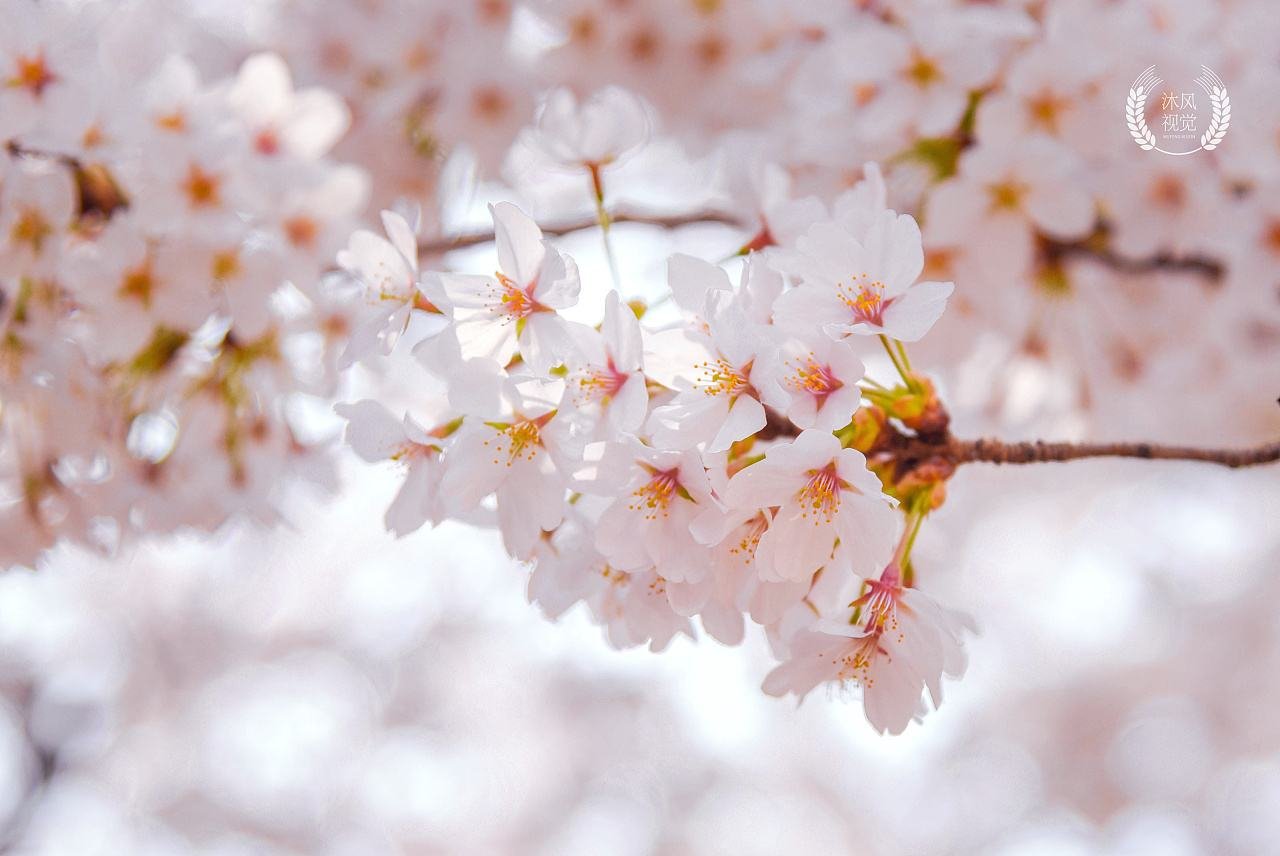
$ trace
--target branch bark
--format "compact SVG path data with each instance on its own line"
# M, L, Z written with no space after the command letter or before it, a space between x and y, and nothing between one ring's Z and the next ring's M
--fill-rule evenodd
M1142 442L1120 443L1074 443L1037 441L1025 442L1005 442L993 439L962 440L951 438L947 443L935 448L935 454L941 454L959 464L977 462L1000 464L1024 464L1067 461L1101 457L1121 457L1146 459L1199 461L1234 468L1252 467L1280 461L1280 442L1239 449L1220 449L1165 445Z
M1076 256L1090 257L1119 272L1133 274L1146 274L1164 271L1197 275L1215 284L1224 276L1224 265L1216 259L1198 255L1180 256L1162 251L1148 257L1136 259L1124 256L1105 246L1099 246L1090 237L1079 241L1065 242L1048 239L1044 241L1043 250L1051 260L1060 260Z
M741 221L723 212L704 210L685 214L667 215L656 215L622 211L609 214L610 225L620 223L638 223L668 229L689 225L711 223L747 228ZM419 246L420 252L426 255L438 255L449 251L486 243L495 239L491 228L423 242ZM559 236L596 227L600 224L594 216L572 221L539 225L546 236Z
M947 430L931 435L907 434L888 423L875 445L868 451L868 457L895 460L909 468L931 459L940 459L954 466L970 463L985 463L1015 465L1062 462L1091 458L1114 457L1153 460L1181 460L1202 462L1233 468L1243 468L1280 462L1280 441L1244 448L1230 449L1169 445L1146 442L1083 443L1036 441L1004 441L992 438L963 439L954 437ZM766 425L754 436L762 441L799 436L799 430L785 415L766 406Z

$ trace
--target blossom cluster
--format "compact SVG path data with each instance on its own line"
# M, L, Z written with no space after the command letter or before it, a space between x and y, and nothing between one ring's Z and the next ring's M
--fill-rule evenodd
M764 626L782 663L765 682L766 692L803 694L824 683L859 685L872 724L896 733L941 696L941 675L962 672L968 618L936 603L918 587L910 553L923 518L945 499L947 461L897 461L887 445L947 431L932 382L913 371L904 344L959 366L994 332L996 359L979 368L985 407L997 415L1028 363L1067 388L1067 411L1093 417L1100 394L1122 387L1156 419L1170 412L1153 406L1174 363L1206 379L1225 352L1268 348L1275 296L1240 286L1233 258L1259 255L1213 220L1230 207L1256 204L1267 178L1225 171L1215 160L1138 162L1121 121L1113 122L1124 148L1108 148L1091 130L1117 111L1106 96L1127 73L1125 40L1153 24L1174 29L1165 44L1178 45L1204 31L1205 21L1092 4L1039 10L939 2L923 9L822 7L760 16L755 4L672 5L631 3L616 17L586 3L543 10L564 25L565 38L539 58L591 70L579 90L614 81L635 88L649 103L610 86L579 102L565 89L552 90L507 159L508 177L541 215L562 210L556 176L570 175L583 201L591 197L610 254L606 185L623 196L648 115L694 160L719 113L671 101L712 72L743 97L729 101L735 130L709 146L717 180L683 197L689 206L711 197L745 233L736 284L724 266L679 254L666 261L672 312L610 292L594 327L566 319L583 291L577 267L518 207L504 201L490 206L499 267L492 275L421 271L409 223L384 213L385 239L359 232L339 261L374 293L395 294L394 310L373 321L357 353L388 352L416 314L425 320L413 353L445 386L448 402L417 422L368 399L340 406L352 445L366 460L396 460L407 474L386 521L397 534L451 517L494 523L513 557L534 563L529 595L554 617L583 600L616 644L661 647L698 617L706 633L731 644L743 638L745 618ZM1097 65L1072 63L1070 44L1107 30ZM1219 321L1189 349L1180 313L1192 323L1213 303ZM669 51L695 42L718 62L683 70ZM865 375L864 362L885 352L901 376L890 386ZM1185 292L1167 324L1151 324L1151 306L1172 288ZM1252 439L1276 419L1260 408L1230 428ZM1193 181L1216 185L1217 203L1206 206L1183 191ZM927 339L953 292L955 312ZM703 39L679 28L692 14ZM1188 213L1209 217L1190 230Z
M193 62L149 39L144 7L109 9L22 1L0 7L0 385L0 565L33 561L38 551L61 537L109 547L133 532L215 527L235 511L274 520L273 498L289 473L328 481L327 465L289 411L300 394L328 395L350 312L338 296L320 290L320 278L364 209L368 181L359 169L337 165L325 156L348 124L348 110L337 97L320 89L295 89L286 65L271 53L248 56L234 74L203 82Z
M767 692L801 694L827 681L857 683L874 726L897 733L924 710L923 692L940 702L942 674L963 671L966 620L905 583L912 544L937 484L913 492L903 479L891 497L859 448L872 452L884 408L859 408L864 395L892 407L922 391L916 376L903 372L904 388L864 387L863 355L884 345L897 361L938 321L954 285L922 280L923 252L917 221L888 208L879 167L868 165L865 180L840 197L791 244L747 255L736 285L723 267L683 254L667 260L669 292L678 312L672 323L647 323L647 307L608 291L600 324L592 327L564 317L583 290L579 268L514 204L491 205L498 269L491 274L421 271L410 225L394 212L383 212L386 237L358 231L338 260L373 293L401 295L360 340L373 353L395 342L414 312L435 318L413 353L445 385L447 404L423 423L367 399L339 406L351 445L365 460L396 460L404 467L404 484L386 514L387 527L402 534L429 522L490 512L512 557L534 563L530 595L553 616L584 600L616 644L662 648L697 615L708 633L730 645L743 639L745 616L766 627L785 662L765 683ZM527 141L567 169L576 165L601 188L601 172L643 142L642 106L607 90L581 104L559 94L548 101Z

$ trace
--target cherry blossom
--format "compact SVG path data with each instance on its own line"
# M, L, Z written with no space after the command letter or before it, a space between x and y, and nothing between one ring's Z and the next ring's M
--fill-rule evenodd
M337 255L338 264L361 282L370 310L354 332L342 358L347 366L372 352L388 353L409 322L411 312L416 309L439 315L442 310L428 298L429 284L420 280L418 270L418 252L413 230L403 216L387 210L381 217L388 238L384 238L367 230L359 230L352 235L346 249Z
M575 354L568 359L569 367L566 386L566 403L583 411L595 411L595 417L610 435L634 434L644 421L648 407L647 380L643 372L643 350L641 329L637 317L630 307L623 305L615 291L607 295L601 329L597 331L578 325L569 329L576 341Z
M765 387L764 365L772 358L772 347L766 329L748 319L741 295L717 287L707 290L704 313L707 319L708 335L697 339L696 361L671 380L679 391L671 401L654 409L647 428L663 447L683 450L706 442L707 452L724 452L734 442L758 431L766 423L759 387ZM713 279L719 279L715 268L707 266L706 274Z
M511 203L500 203L490 208L494 223L499 269L491 276L441 274L440 281L453 310L453 318L464 358L487 357L505 365L517 353L536 372L543 374L574 351L568 325L557 311L576 304L580 287L577 268L573 260L546 244L537 225Z
M588 448L587 460L591 465L583 478L583 491L613 497L601 513L595 527L595 546L614 566L626 571L656 565L665 579L680 582L697 582L706 575L705 549L696 542L689 528L693 519L714 502L702 460L696 452L665 451L644 446L638 440Z
M764 369L772 379L770 386L779 392L770 403L785 413L794 424L803 429L816 428L834 431L848 424L861 399L861 391L857 384L864 374L864 366L848 342L814 337L812 346L799 339L791 339L779 348L775 357Z
M649 122L645 105L632 94L618 87L606 87L579 103L572 92L564 87L549 92L539 111L528 142L551 161L564 167L586 169L594 174L602 168L616 164L645 143L649 134Z
M408 413L399 421L382 405L375 401L365 400L336 405L336 412L349 421L344 436L358 456L367 462L392 461L405 468L404 482L392 503L388 507L384 518L388 530L398 535L408 534L428 522L439 523L446 514L440 490L442 454L459 423L455 421L429 429L419 425Z
M466 399L455 398L465 417L446 461L441 490L453 512L470 512L490 493L496 496L499 526L509 550L521 559L530 556L542 530L552 530L563 519L567 481L563 472L572 456L571 440L556 407L562 384L502 377L496 363L477 357L459 368L458 375L465 380Z
M776 268L799 279L800 286L785 293L778 301L774 310L780 324L798 331L820 329L832 338L878 334L909 342L922 338L940 317L954 286L947 282L917 282L924 265L919 229L913 217L885 210L862 230L855 216L816 224L797 242L795 251L775 255Z
M856 450L841 448L840 442L828 432L811 429L802 432L792 442L773 445L760 462L744 468L730 479L725 492L725 503L736 508L779 508L755 549L755 560L763 579L775 581L808 579L831 560L838 539L856 551L854 571L881 564L891 546L892 511L875 476L867 470L864 456Z
M967 665L961 634L973 624L966 616L943 607L918 590L901 586L901 569L891 564L879 578L865 582L866 593L853 602L854 618L865 618L864 624L854 620L821 622L792 640L790 657L766 677L763 690L770 695L795 694L801 699L821 683L855 684L860 688L867 718L877 731L898 734L925 712L922 695L926 689L935 708L942 703L942 675L959 678Z

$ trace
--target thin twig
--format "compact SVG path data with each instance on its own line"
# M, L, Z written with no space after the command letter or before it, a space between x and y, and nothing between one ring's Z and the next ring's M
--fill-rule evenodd
M1067 461L1099 457L1122 457L1146 459L1199 461L1234 468L1257 466L1280 461L1280 442L1239 449L1220 449L1165 445L1143 442L1113 443L1075 443L1038 441L1024 442L1008 442L992 439L960 440L952 438L938 450L957 464L976 462L1000 464L1024 464Z
M715 223L743 228L743 222L725 213L714 211L699 211L687 214L665 215L621 212L609 214L610 223L636 223L671 229L688 225ZM427 241L420 244L420 252L426 255L435 255L492 241L494 236L490 228ZM544 235L557 236L598 227L600 222L596 216L573 221L540 225Z
M1118 272L1137 275L1161 272L1184 273L1201 276L1213 283L1221 280L1225 272L1224 265L1219 261L1205 256L1193 255L1181 256L1162 251L1150 256L1136 259L1124 256L1100 243L1092 236L1079 241L1067 242L1045 239L1043 243L1043 250L1049 259L1058 261L1073 257L1084 257L1091 258Z
M931 459L940 459L954 465L971 463L1022 464L1061 462L1100 457L1117 457L1153 460L1180 460L1204 462L1231 468L1242 468L1280 462L1280 441L1246 448L1228 449L1168 445L1146 442L1083 443L1032 441L1008 442L992 438L962 439L945 434L934 438L902 434L890 425L870 455L891 458L910 467ZM766 407L766 427L756 434L757 439L765 440L799 436L799 430L782 412Z

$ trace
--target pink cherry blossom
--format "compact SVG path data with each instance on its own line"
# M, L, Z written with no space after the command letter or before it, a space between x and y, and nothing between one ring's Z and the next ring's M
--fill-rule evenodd
M725 290L708 290L706 308L708 336L697 338L696 362L675 376L678 394L669 402L654 409L647 427L658 443L665 447L684 450L706 442L708 452L723 452L735 442L764 427L766 417L758 387L765 387L764 364L772 358L772 347L765 328L754 324L748 319L741 296Z
M335 411L347 421L345 439L362 459L369 462L392 461L404 468L404 481L395 498L387 509L384 518L388 530L400 537L419 528L425 523L439 524L446 512L439 486L443 477L443 454L457 425L445 424L429 430L422 427L408 413L399 421L380 403L368 399L336 405Z
M768 385L778 393L769 403L783 411L794 424L803 429L814 428L834 431L848 424L861 399L861 391L857 385L864 375L864 366L847 341L834 341L827 338L814 336L807 340L791 339L778 348L775 358L764 368L773 381Z
M559 88L548 93L539 111L533 128L527 137L529 143L551 161L562 166L596 170L619 162L645 143L649 135L648 111L642 101L628 91L618 87L607 87L596 92L580 103L569 88Z
M602 327L598 332L577 324L570 329L576 343L575 354L570 357L566 388L566 403L584 411L598 411L595 415L610 436L635 433L644 421L648 407L648 394L644 372L641 330L635 313L622 303L615 291L607 295Z
M458 338L464 358L489 357L504 365L518 352L524 361L538 373L544 373L571 354L574 347L565 321L556 311L576 304L580 286L577 268L573 261L543 241L539 226L513 205L501 202L490 207L494 222L499 268L492 276L442 274L439 279L452 306Z
M821 622L792 639L790 657L765 677L764 692L773 695L793 693L801 699L817 686L827 682L858 685L868 720L880 732L898 734L925 712L922 695L926 690L935 708L942 703L942 674L957 678L963 674L967 661L962 645L962 632L973 629L970 618L942 607L918 589L902 587L898 566L892 564L879 579L866 581L864 594L851 604L860 611L854 614L865 621Z
M853 551L853 571L864 574L872 567L882 566L892 548L893 515L876 476L867 469L864 456L855 450L843 448L831 433L809 428L792 441L773 445L762 460L740 471L730 479L723 498L730 507L741 509L778 508L767 531L760 537L754 554L762 578L769 581L805 581L831 560L838 540Z
M851 214L842 220L817 223L797 242L795 251L775 255L773 263L779 270L798 279L799 286L783 294L774 308L779 325L801 332L818 329L837 339L853 335L885 335L908 343L922 338L941 315L954 286L946 282L917 282L924 264L919 229L913 217L885 210L869 222L863 232L861 218Z
M702 459L695 451L673 452L647 447L636 441L589 447L587 461L592 464L582 475L582 491L612 498L596 522L595 545L614 567L627 571L652 566L660 568L666 581L697 582L707 575L706 548L697 543L690 531L691 520L714 503Z

